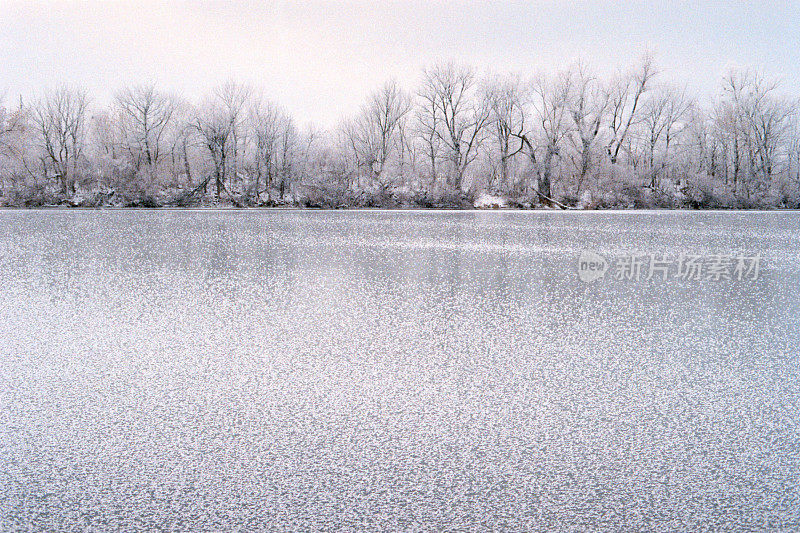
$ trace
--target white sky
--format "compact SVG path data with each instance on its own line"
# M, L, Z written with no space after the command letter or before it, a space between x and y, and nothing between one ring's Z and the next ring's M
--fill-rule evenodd
M665 78L684 84L700 95L712 95L722 74L731 66L758 68L769 75L783 78L785 92L800 94L800 2L700 1L639 1L425 2L283 2L227 1L117 2L0 0L0 91L10 99L38 94L42 89L68 84L84 86L101 102L127 83L151 82L194 99L229 78L262 86L266 95L285 106L301 123L313 121L325 127L357 109L368 92L392 76L408 87L413 87L423 66L440 59L455 59L485 70L517 71L523 74L559 70L581 57L603 74L630 64L650 49Z

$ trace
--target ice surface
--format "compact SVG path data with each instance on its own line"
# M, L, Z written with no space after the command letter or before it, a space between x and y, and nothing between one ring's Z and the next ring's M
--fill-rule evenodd
M800 317L800 215L796 213L716 213L165 211L2 211L0 223L0 529L189 530L431 530L792 530L800 527L800 438L798 431ZM764 273L756 281L578 281L575 261L585 248L608 256L631 252L667 254L762 252Z

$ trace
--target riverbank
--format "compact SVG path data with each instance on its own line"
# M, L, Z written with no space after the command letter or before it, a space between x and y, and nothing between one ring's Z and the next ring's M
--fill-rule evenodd
M121 194L112 190L77 194L68 199L55 194L42 194L25 197L0 197L0 208L16 209L137 208L157 209L164 208L293 208L332 210L339 209L499 210L644 210L648 209L707 210L766 210L799 209L800 205L730 198L719 198L709 195L699 198L688 197L676 198L655 197L642 195L627 197L616 195L583 198L579 201L526 195L512 196L483 192L476 194L463 193L417 194L368 194L363 192L333 195L299 195L282 199L276 197L254 198L233 195L216 198L210 195L199 196L184 192L133 195Z

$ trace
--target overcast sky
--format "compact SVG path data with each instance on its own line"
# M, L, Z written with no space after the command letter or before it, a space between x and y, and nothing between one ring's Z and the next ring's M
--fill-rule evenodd
M150 82L195 99L214 85L232 78L262 86L267 95L290 110L301 123L312 120L325 127L357 109L366 94L391 76L412 88L422 67L437 60L450 59L471 63L479 68L532 74L540 70L556 71L581 57L603 74L631 64L647 50L652 50L663 77L686 85L699 95L712 95L722 74L731 66L758 68L769 75L783 78L785 92L800 95L800 2L696 1L643 1L427 2L299 2L271 3L239 0L195 2L101 2L0 0L0 93L5 92L8 100L65 83L84 86L101 102L127 83Z

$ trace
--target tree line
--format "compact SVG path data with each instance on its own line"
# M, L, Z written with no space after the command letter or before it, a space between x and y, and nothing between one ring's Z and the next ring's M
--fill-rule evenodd
M248 85L232 82L223 84L197 103L144 84L119 90L110 105L95 105L85 90L63 87L28 102L0 103L0 205L28 207L59 204L86 206L296 205L326 207L466 207L480 194L500 196L515 206L640 207L800 207L800 118L798 100L783 94L778 83L752 71L732 70L720 80L718 95L709 102L700 102L684 89L661 80L650 57L603 80L582 63L556 73L527 77L517 74L480 75L471 66L443 62L423 70L420 83L410 92L391 80L371 93L358 112L327 131L310 126L300 129L287 111Z

